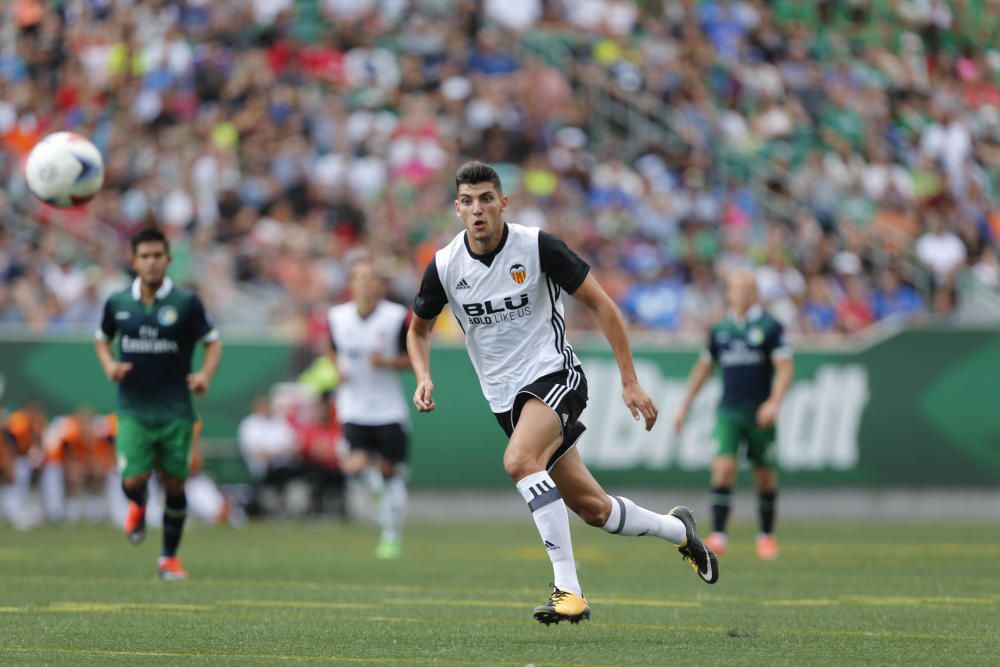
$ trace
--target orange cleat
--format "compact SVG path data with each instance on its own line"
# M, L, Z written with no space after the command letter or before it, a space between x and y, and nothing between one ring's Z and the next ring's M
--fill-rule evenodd
M706 546L714 552L717 556L722 557L727 553L728 541L726 533L720 532L712 532L704 542Z
M183 569L180 559L176 557L163 557L161 556L158 561L158 571L160 579L169 580L184 580L188 578L187 572Z
M133 501L129 501L124 526L124 530L130 543L136 545L142 542L145 536L145 507L139 505Z
M775 560L778 556L778 546L776 540L772 534L761 534L757 536L756 545L757 556L761 560Z

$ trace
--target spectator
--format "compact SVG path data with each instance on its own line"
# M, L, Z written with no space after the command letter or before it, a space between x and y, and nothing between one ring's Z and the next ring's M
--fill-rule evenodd
M254 500L251 504L250 514L262 511L281 511L285 486L293 475L297 461L298 445L294 429L284 417L273 413L271 399L265 395L254 400L253 412L242 420L238 429L238 442L241 454L254 480Z

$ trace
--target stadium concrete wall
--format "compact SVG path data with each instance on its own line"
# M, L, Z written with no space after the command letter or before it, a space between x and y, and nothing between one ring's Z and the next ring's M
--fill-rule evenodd
M1000 335L992 331L911 330L861 350L797 352L795 381L780 413L778 451L784 486L881 488L999 486L1000 473ZM621 487L704 486L714 447L711 436L715 404L722 387L716 377L701 392L680 435L672 433L672 419L685 391L686 376L698 350L648 346L636 348L639 377L659 407L661 417L653 431L647 434L623 406L614 358L604 346L578 348L590 384L590 404L582 419L589 427L580 444L582 455L603 483ZM508 486L500 463L505 439L483 398L463 347L436 347L432 355L438 410L427 415L412 414L412 477L415 487L474 488ZM11 409L32 398L42 401L50 415L67 412L84 403L98 410L113 410L114 388L102 376L88 341L0 341L0 383L3 406ZM210 458L220 465L235 455L235 433L254 396L291 377L294 349L280 344L230 342L210 394L197 404L204 421L204 436L215 445ZM230 465L223 476L240 476Z

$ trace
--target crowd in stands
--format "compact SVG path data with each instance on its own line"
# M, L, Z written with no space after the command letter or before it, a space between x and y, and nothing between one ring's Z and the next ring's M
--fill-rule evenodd
M1000 284L998 175L1000 171L1000 2L993 0L375 0L12 0L0 12L0 325L51 333L95 327L104 297L128 282L126 238L140 226L155 222L173 242L173 278L198 289L217 322L225 328L302 337L322 345L322 311L343 292L351 253L366 245L391 277L391 295L409 303L431 254L459 230L452 206L454 169L467 158L495 163L511 200L508 219L559 233L586 259L637 329L699 333L724 310L719 279L733 267L754 267L764 301L794 334L848 334L890 318L911 321L957 313L967 293L995 294ZM25 154L42 135L65 128L91 137L106 157L106 188L87 208L62 213L31 201L20 175ZM641 137L626 116L598 113L606 101L648 120ZM571 324L593 328L582 312L570 309Z

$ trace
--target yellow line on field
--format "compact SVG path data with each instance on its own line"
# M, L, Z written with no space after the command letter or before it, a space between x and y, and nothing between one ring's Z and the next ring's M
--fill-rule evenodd
M297 600L261 600L240 599L236 600L218 600L217 603L225 605L255 607L280 607L325 609L356 608L369 609L381 607L381 605L369 603L348 603L313 601Z
M213 611L214 607L210 605L162 603L137 603L113 602L109 603L99 602L56 602L39 610L44 611L67 612L71 613L86 612L115 613L127 610L132 611L165 611L194 612Z
M0 607L0 613L17 613L22 612L27 610L24 608L10 607Z
M407 657L393 658L329 655L330 656L238 653L214 653L149 651L133 651L98 649L80 649L33 647L0 648L0 653L14 654L21 653L44 655L49 654L132 657L195 658L207 658L239 660L255 659L273 661L291 661L374 664L437 665L477 666L496 665L509 665L521 667L525 664L521 661L499 663L495 661L481 662L466 660L459 661L444 659ZM534 665L555 667L557 663L538 662ZM608 667L597 665L591 665L590 667Z
M506 601L498 601L451 599L424 599L392 598L383 600L384 604L407 606L441 606L492 607L515 608L524 608L526 603L522 602Z
M635 599L629 598L594 598L590 600L596 605L652 607L663 608L696 608L701 607L701 602L696 601L666 600Z
M761 606L776 607L810 607L835 606L840 604L839 600L827 599L781 599L777 600L765 600L760 602Z

